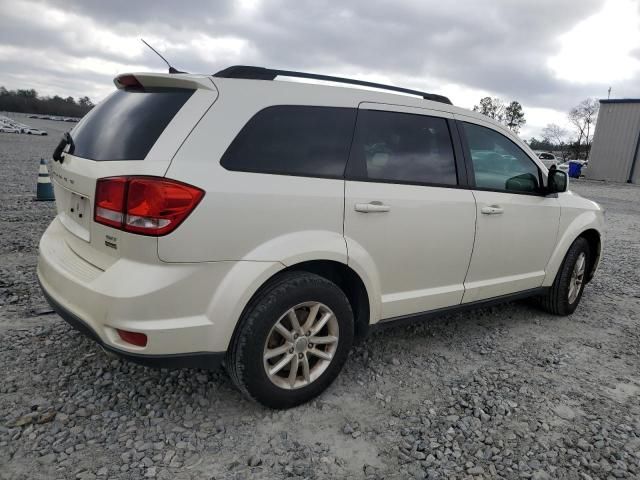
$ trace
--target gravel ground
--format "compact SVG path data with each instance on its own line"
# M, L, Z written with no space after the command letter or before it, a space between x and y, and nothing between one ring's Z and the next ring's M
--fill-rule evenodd
M39 158L49 156L66 124L31 120L32 125L49 130L49 138L0 134L0 478L159 478L163 479L238 478L526 478L541 479L640 478L640 187L578 181L571 188L601 203L607 210L608 233L602 264L594 281L588 285L577 312L566 319L546 315L529 303L516 303L448 316L420 325L376 332L353 352L339 379L316 401L289 411L275 412L245 401L222 372L149 370L110 357L49 312L36 284L35 269L38 239L55 212L52 203L33 203Z

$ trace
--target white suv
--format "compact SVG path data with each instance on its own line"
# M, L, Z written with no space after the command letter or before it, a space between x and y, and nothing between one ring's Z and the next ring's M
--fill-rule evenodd
M441 312L535 295L550 313L572 314L597 266L602 246L603 212L597 204L567 191L567 174L553 169L550 174L533 152L511 132L486 117L451 105L445 97L358 81L249 67L232 67L212 76L181 74L126 74L114 79L118 90L93 109L61 142L50 165L59 213L41 239L38 276L48 301L60 315L107 350L147 365L212 368L223 362L236 385L248 396L272 408L286 408L305 402L322 392L337 376L354 341L363 338L371 327L400 320L424 319ZM277 76L302 77L379 87L379 91L275 80ZM383 89L415 95L399 95Z

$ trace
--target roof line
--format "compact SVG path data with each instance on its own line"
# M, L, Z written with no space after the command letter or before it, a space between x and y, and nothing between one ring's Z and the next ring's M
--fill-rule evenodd
M374 88L420 96L424 99L449 104L453 103L445 96L389 85L341 77L294 71L274 69L270 69L262 67L239 65L235 65L222 70L213 75L216 77L264 80L273 80L279 76L310 79L331 82L349 84Z
M601 99L598 101L602 104L608 104L629 103L640 103L640 98L628 98L624 99Z

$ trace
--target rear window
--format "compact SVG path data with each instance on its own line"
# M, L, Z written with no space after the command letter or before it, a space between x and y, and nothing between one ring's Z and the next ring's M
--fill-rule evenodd
M231 144L221 159L221 165L228 170L263 173L331 178L343 178L355 121L356 113L355 109L335 107L289 106L269 106L250 119Z
M75 146L74 155L98 161L117 160L143 160L171 120L193 94L193 89L146 89L142 91L118 90L97 106L91 110L72 132L73 139Z

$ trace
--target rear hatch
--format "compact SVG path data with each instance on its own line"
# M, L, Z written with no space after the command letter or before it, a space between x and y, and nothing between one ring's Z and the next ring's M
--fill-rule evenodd
M70 249L83 259L103 270L122 257L145 261L157 261L157 238L129 233L94 222L94 202L97 180L104 177L137 175L163 177L177 151L201 118L215 101L219 93L208 76L143 73L122 75L113 80L118 89L90 111L70 132L72 143L65 146L61 161L50 161L50 169L57 207L58 218L65 228L65 240Z

